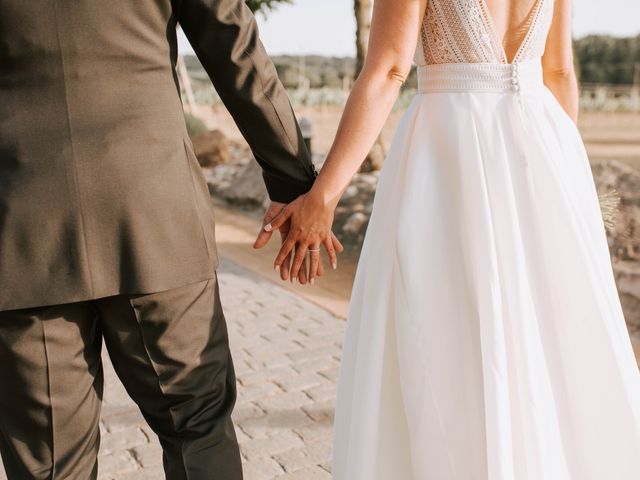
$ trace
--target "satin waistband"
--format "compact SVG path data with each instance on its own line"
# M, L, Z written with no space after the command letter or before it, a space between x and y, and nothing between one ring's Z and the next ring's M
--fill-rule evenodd
M543 86L542 68L540 59L526 61L508 64L471 63L449 64L438 64L418 66L418 93L451 92L511 92L515 93L537 89Z

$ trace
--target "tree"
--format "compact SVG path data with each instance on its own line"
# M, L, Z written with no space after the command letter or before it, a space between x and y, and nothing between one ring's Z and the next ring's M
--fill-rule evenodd
M277 4L282 3L291 3L293 0L245 0L246 3L253 12L257 12L260 11L264 13L273 9Z
M355 79L359 75L363 67L367 52L371 25L371 17L373 0L354 0L354 12L356 20L356 66ZM371 171L381 169L386 154L384 145L381 136L378 137L374 145L361 167L361 171Z
M365 60L367 51L371 25L372 0L354 0L354 12L356 20L356 69L355 76L357 77L361 71Z
M636 68L636 64L640 63L640 36L625 38L619 38L603 35L590 35L575 41L576 62L579 68L581 82L588 83L621 84L633 84Z

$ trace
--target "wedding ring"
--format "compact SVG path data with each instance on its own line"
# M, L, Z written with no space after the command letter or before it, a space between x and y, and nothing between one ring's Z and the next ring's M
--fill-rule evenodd
M309 249L307 250L311 253L315 253L320 252L320 248L316 248L318 249Z

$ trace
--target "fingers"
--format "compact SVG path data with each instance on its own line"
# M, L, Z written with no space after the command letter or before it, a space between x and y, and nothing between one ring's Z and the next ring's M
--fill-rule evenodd
M270 205L267 209L264 216L263 222L263 226L260 231L253 245L253 248L258 249L262 248L268 243L272 236L272 231L268 231L264 229L264 226L269 223L279 215L286 206L285 204L272 201Z
M296 249L291 269L291 277L298 277L301 268L306 258L307 248L308 250L308 244L296 244Z
M315 280L325 274L325 268L323 263L319 245L323 245L327 253L328 257L333 269L337 269L337 252L344 250L342 245L332 233L320 242L316 248L307 243L295 242L290 235L287 238L283 247L288 253L285 259L281 264L281 277L284 281L288 277L292 282L299 281L301 285L311 284L315 284ZM285 268L289 270L288 275L282 272ZM286 244L294 242L291 248ZM310 258L307 261L307 252ZM280 254L276 261L281 259Z
M283 281L287 281L289 279L290 267L291 254L288 254L285 258L282 264L279 268L280 272L280 276ZM280 232L281 240L283 243L286 238L288 232L282 230Z
M278 229L282 226L288 221L292 214L292 210L286 206L271 222L266 224L262 229L266 232L271 232L274 230Z
M309 280L311 284L315 284L315 280L318 276L318 270L320 262L320 249L319 245L317 246L312 246L309 250Z
M325 275L324 263L321 255L319 256L318 273L318 277L321 277Z
M332 238L326 238L323 242L326 251L329 258L329 263L335 271L337 268L337 256L334 243Z
M289 254L285 259L283 263L280 268L280 276L283 281L285 281L289 280L291 255Z
M281 227L281 236L283 243L274 263L275 268L280 271L281 280L299 281L303 285L309 283L314 284L316 279L325 274L325 269L320 252L317 251L319 247L309 249L309 245L322 245L327 253L329 261L333 269L337 269L337 254L344 250L342 244L332 232L319 242L310 239L317 235L306 236L296 235L294 231L285 232L289 226L283 227L290 217L285 213L273 221L271 225L272 231ZM307 252L309 252L309 259L307 260Z
M268 243L272 236L272 231L266 231L263 229L265 228L261 229L253 245L253 249L258 249L262 248Z
M289 256L296 245L296 242L292 235L290 234L286 236L286 237L275 260L274 265L276 269L282 266L285 259ZM293 273L293 270L290 272Z
M306 254L303 258L303 261L297 278L300 283L300 284L305 285L308 283L307 264L306 257Z
M339 240L333 232L331 232L332 242L335 249L338 253L342 253L344 251L344 247L343 246Z

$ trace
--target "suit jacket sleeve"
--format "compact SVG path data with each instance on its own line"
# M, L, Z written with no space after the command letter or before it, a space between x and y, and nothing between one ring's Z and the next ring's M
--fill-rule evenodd
M177 0L173 3L177 19L225 105L230 112L263 170L263 176L270 198L275 201L288 203L311 188L316 174L284 87L279 80L275 68L258 37L258 29L254 16L242 0Z

